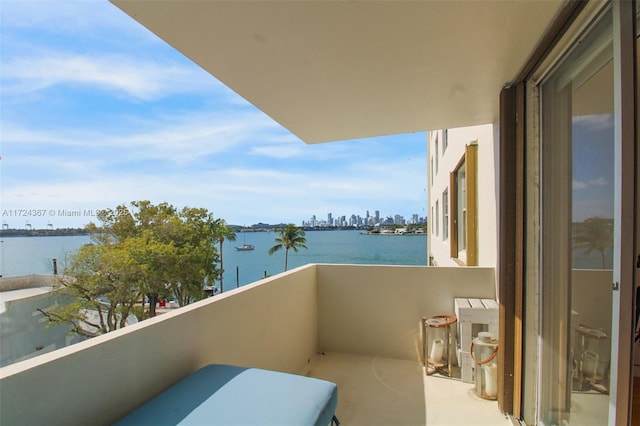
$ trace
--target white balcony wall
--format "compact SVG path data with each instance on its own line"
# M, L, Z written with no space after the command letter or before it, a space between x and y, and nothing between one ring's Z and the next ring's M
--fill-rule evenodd
M495 298L494 268L453 268L341 265L308 265L157 317L112 333L0 369L0 423L5 424L109 424L198 368L209 363L227 363L297 373L303 372L310 359L318 352L338 352L414 360L418 360L418 322L421 317L453 312L453 298L458 297Z
M612 311L612 300L613 294L612 290L613 276L613 270L588 270L574 269L572 272L572 287L571 291L572 309L577 316L579 323L574 325L580 325L604 331L609 337L600 343L599 347L599 361L601 365L605 365L609 362L610 358Z
M321 350L325 351L403 359L419 359L419 320L423 317L454 313L454 297L495 298L494 269L476 267L462 268L344 265L318 265L319 340L318 345Z
M68 301L53 290L59 277L55 275L33 275L18 277L6 277L0 278L0 367L33 357L85 340L79 336L69 336L70 326L66 324L58 324L52 327L48 327L48 321L38 310L44 310L55 304L62 304Z
M0 423L8 425L20 424L29 425L110 424L200 367L210 363L227 363L298 373L316 352L317 316L315 266L307 266L197 303L117 331L0 369Z

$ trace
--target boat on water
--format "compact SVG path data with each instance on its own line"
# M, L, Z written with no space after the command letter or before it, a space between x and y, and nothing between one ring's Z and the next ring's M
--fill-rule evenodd
M375 230L371 230L364 232L360 232L361 235L375 235L396 236L401 236L426 235L426 232L422 229L418 228L418 229L411 230L404 228L398 228L394 230L390 229Z
M236 246L236 250L239 251L249 251L254 250L255 247L251 244L244 244L241 246Z
M221 291L218 287L212 286L204 286L203 289L206 295L210 297L221 293Z

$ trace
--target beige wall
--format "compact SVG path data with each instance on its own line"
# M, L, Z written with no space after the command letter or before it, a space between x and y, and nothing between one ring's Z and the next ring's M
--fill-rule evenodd
M13 277L0 277L0 291L7 291L27 288L56 286L58 284L58 280L60 276L54 275L32 274L32 275Z
M199 367L211 363L227 363L297 373L303 372L310 358L320 351L331 351L417 360L418 324L421 317L453 312L453 298L458 297L495 297L493 268L452 268L346 265L308 265L185 307L112 333L0 369L0 424L18 424L110 424Z
M419 320L423 317L454 313L454 297L471 297L495 299L495 274L493 268L471 267L465 268L343 265L318 265L319 342L318 346L321 351L339 352L404 359L418 359L419 343Z
M601 364L605 364L609 361L611 352L610 348L611 342L612 307L612 289L613 275L612 270L577 270L572 270L572 287L571 291L572 305L572 310L576 312L579 316L580 325L602 330L607 333L608 338L603 341L599 344L599 352Z

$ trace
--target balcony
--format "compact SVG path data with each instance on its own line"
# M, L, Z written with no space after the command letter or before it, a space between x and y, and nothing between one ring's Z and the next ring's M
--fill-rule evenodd
M496 402L480 399L473 394L471 385L455 380L424 375L419 359L420 341L419 321L421 317L453 312L454 297L495 298L494 268L453 268L341 265L307 265L171 312L130 327L0 369L0 421L4 424L110 424L198 368L210 363L226 363L308 375L333 381L339 388L338 417L344 425L355 424L511 424L499 412Z

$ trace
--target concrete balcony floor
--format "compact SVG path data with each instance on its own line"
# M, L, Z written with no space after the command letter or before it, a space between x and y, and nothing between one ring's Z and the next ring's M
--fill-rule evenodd
M414 361L335 353L326 353L315 356L307 368L306 375L335 382L338 386L339 401L336 415L343 425L476 425L512 425L511 421L501 414L495 401L489 401L478 397L474 394L472 385L453 379L425 375L421 363Z

